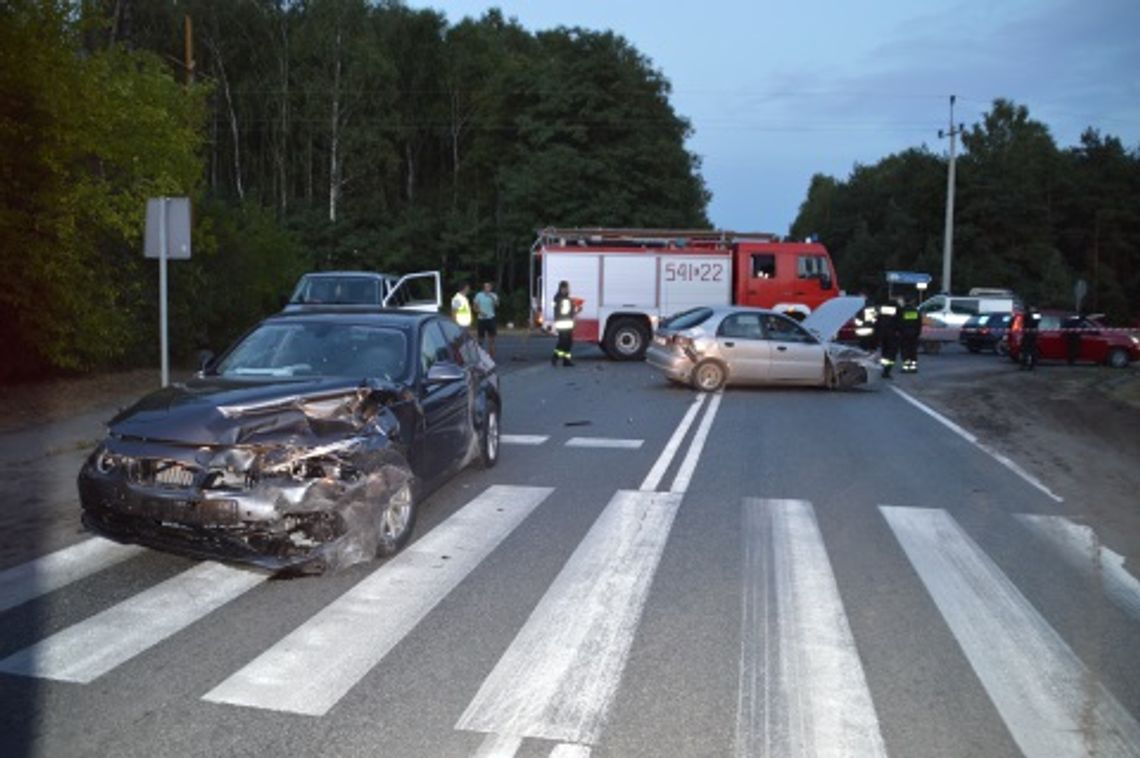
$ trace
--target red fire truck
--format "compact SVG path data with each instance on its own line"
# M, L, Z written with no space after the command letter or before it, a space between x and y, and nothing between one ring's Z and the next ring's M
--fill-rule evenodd
M569 281L571 296L583 300L574 331L574 340L598 343L614 360L641 360L659 320L694 306L731 303L770 308L804 316L840 292L833 263L825 247L816 242L785 242L771 234L706 230L551 228L539 231L531 256L531 303L539 324L551 324L553 302L560 280Z

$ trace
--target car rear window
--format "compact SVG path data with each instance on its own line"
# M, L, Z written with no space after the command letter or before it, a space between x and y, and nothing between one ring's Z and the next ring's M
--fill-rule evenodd
M713 313L712 309L705 307L697 307L677 314L662 322L661 326L673 330L683 330L697 326L705 322Z

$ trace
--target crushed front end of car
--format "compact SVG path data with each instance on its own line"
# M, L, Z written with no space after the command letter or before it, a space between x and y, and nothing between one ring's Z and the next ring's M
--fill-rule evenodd
M858 347L835 342L827 343L827 359L830 367L829 386L834 389L849 388L864 384L876 386L880 377L877 354L868 352Z
M218 441L169 441L155 429L144 437L128 424L112 424L107 437L82 466L78 481L85 526L112 539L196 557L240 561L272 570L290 569L308 573L340 569L376 557L384 537L383 520L392 498L410 498L414 480L399 438L398 405L411 403L400 387L363 387L311 395L294 395L243 405L211 407L207 427Z

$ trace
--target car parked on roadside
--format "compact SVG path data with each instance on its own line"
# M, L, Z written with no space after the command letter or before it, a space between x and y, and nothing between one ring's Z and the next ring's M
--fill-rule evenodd
M317 572L394 554L410 540L421 500L471 461L493 467L499 455L501 399L496 366L465 329L438 315L395 310L340 308L278 315L261 322L193 379L149 394L111 420L107 435L82 466L78 481L84 523L92 530L113 539L197 557L229 559L270 568Z
M1108 327L1095 318L1060 310L1042 310L1038 328L1037 351L1039 360L1068 360L1070 345L1070 340L1077 342L1076 362L1102 364L1117 368L1125 368L1133 361L1140 360L1140 341L1126 329ZM1021 312L1014 317L1008 336L1009 356L1015 362L1020 360L1024 318Z
M664 372L668 379L706 391L714 391L727 384L775 384L847 387L870 382L877 374L874 355L862 349L833 341L840 328L865 305L862 297L839 297L827 301L801 322L773 310L739 306L698 307L677 314L660 325L646 354L647 362Z
M1014 317L1011 313L982 313L970 317L963 325L959 334L959 343L972 353L978 353L984 350L990 350L1003 355L1008 348L1005 338Z
M439 271L418 272L400 277L392 274L364 271L325 271L307 273L300 278L284 308L284 312L297 312L310 308L322 308L331 306L375 308L380 307L392 307L429 312L438 312L442 303L442 291Z

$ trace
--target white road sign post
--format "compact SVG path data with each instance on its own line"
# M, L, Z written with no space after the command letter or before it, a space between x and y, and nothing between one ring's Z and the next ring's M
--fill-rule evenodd
M167 259L187 259L191 258L190 206L189 199L184 197L161 197L148 199L147 206L144 252L145 258L157 258L159 262L160 339L162 386L169 385Z

